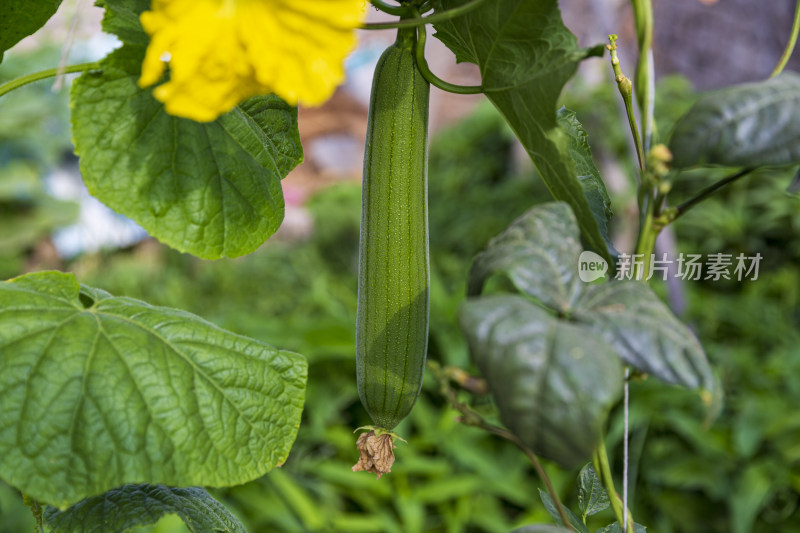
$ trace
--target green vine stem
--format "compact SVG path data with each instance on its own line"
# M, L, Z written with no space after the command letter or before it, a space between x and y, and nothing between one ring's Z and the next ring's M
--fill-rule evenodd
M796 5L793 23L790 38L782 55L777 65L769 77L774 77L782 72L791 56L795 47L799 31L800 33L800 0L798 0Z
M642 141L645 153L650 149L654 124L653 116L654 108L654 66L652 44L653 46L653 9L651 0L632 0L636 24L639 53L635 76L635 86L636 98L639 106L641 117Z
M505 429L489 423L478 413L465 404L459 401L457 393L450 385L450 379L455 375L459 375L463 372L455 371L448 367L443 368L437 363L433 361L428 361L427 366L434 376L439 385L440 392L462 416L460 421L465 424L477 427L511 442L521 450L531 462L539 477L543 482L555 505L564 527L574 531L561 501L549 477L543 467L536 454L522 442L517 436Z
M465 14L477 8L487 0L472 0L472 1L454 8L424 17L419 17L401 20L401 21L390 22L366 23L359 26L360 29L371 30L393 29L407 27L415 27L427 24L434 24L447 21Z
M604 441L603 442L602 438L593 456L593 466L608 494L612 509L619 524L624 533L634 533L634 522L633 517L629 509L623 512L623 503L615 488Z
M645 197L643 216L641 218L641 224L634 257L642 257L641 263L634 261L633 263L636 269L633 273L634 279L641 280L645 280L650 270L651 257L655 248L655 243L661 228L654 223L654 211L656 202L651 196Z
M425 80L432 85L442 90L457 94L478 94L482 92L482 88L480 85L476 86L465 86L453 84L442 79L435 75L430 69L424 54L425 51L426 35L425 25L421 25L418 29L418 39L415 48L415 55L417 67Z
M97 70L101 68L99 62L93 62L66 66L62 68L53 68L33 73L8 81L0 86L0 97L8 93L25 85L41 80L53 77L62 74L83 72L93 70Z
M409 6L403 5L394 5L388 4L382 0L369 0L370 4L379 10L390 15L399 16L406 15L404 14L408 13Z

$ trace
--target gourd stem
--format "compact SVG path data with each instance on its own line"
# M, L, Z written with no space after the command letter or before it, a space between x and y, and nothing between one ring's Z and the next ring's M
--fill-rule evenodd
M424 25L418 28L418 38L415 50L416 63L419 70L425 80L432 85L442 90L457 94L478 94L482 92L482 86L465 86L453 84L442 79L437 76L431 71L424 54L426 39L426 33Z
M360 29L371 30L394 29L408 27L415 27L427 24L433 24L447 21L465 14L475 9L487 0L472 0L472 1L449 10L433 14L426 17L418 17L392 22L366 23L359 26Z
M770 77L774 77L781 73L788 62L794 50L800 29L800 0L798 0L796 5L794 18L790 38L782 55L778 64L772 72Z
M62 74L83 72L87 71L101 69L100 62L93 62L91 63L86 63L66 66L61 68L57 67L33 73L8 81L0 86L0 97L18 88L31 83L56 76Z

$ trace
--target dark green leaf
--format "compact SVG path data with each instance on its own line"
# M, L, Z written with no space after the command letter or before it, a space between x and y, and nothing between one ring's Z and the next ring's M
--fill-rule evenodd
M502 422L529 447L537 453L554 460L567 467L578 466L590 456L597 444L609 409L618 399L622 390L622 367L619 358L599 334L557 319L527 299L512 294L467 300L461 308L460 321L468 340L472 356L487 381L498 408Z
M179 310L152 306L137 300L115 297L97 289L79 285L72 274L51 272L26 275L0 284L0 458L0 477L30 496L61 508L127 483L153 482L179 486L193 485L230 486L255 479L286 459L298 428L304 396L306 365L302 357L223 330L195 316Z
M436 36L454 52L458 60L477 64L481 70L483 91L505 118L527 151L554 197L568 203L575 213L580 228L588 243L609 261L609 253L569 153L569 137L556 120L556 104L563 87L576 71L578 62L597 51L578 49L575 37L564 26L556 0L493 0L461 17L436 25ZM445 10L463 4L465 0L435 0L434 5L437 10Z
M143 11L150 9L151 0L97 0L96 5L106 8L102 22L102 27L105 32L116 35L123 43L144 46L148 45L149 38L142 28L139 17Z
M701 97L677 124L671 138L669 147L674 156L673 167L682 168L702 164L752 167L768 165L784 165L800 162L800 74L787 71L776 77L758 82L742 84L711 92Z
M609 249L614 250L608 235L608 223L613 215L610 198L601 175L594 162L588 140L588 135L582 125L577 119L575 112L563 107L558 112L557 116L558 124L562 127L569 137L568 152L575 166L575 170L600 231Z
M582 285L577 272L578 260L581 250L575 218L567 204L551 202L532 208L489 242L485 251L476 256L469 274L468 293L471 297L480 293L486 281L493 275L500 273L507 275L518 289L541 301L545 305L557 311L564 312L569 310L579 295Z
M619 524L615 522L603 528L597 530L595 533L622 533L622 529ZM638 523L634 523L634 533L646 533L646 527Z
M579 508L584 517L593 515L606 509L610 506L608 494L597 475L592 465L587 463L582 469L579 475L579 481L578 500Z
M284 206L280 180L303 158L297 127L297 111L275 96L253 97L213 122L200 123L167 115L163 105L136 85L144 49L127 45L105 58L101 72L86 73L74 82L72 93L72 112L73 135L84 181L92 194L115 211L133 218L152 235L172 247L208 259L240 256L255 250L278 228L283 218Z
M621 281L598 285L591 285L586 287L574 311L574 317L578 320L589 324L611 344L625 361L640 370L666 382L680 385L690 388L701 388L713 394L715 387L715 382L712 371L701 346L688 327L678 320L667 307L645 283L637 281Z
M122 533L135 527L155 524L165 514L177 514L192 533L246 533L246 529L237 518L203 489L198 487L182 488L174 488L161 485L125 485L98 496L88 498L63 511L48 506L44 514L45 523L50 527L52 533Z
M554 501L548 493L539 489L539 496L549 514L559 526L564 526L563 522ZM589 533L584 523L574 514L568 508L564 507L565 514L573 529L575 531L579 533Z
M25 37L32 34L42 27L56 12L62 0L3 0L0 4L0 61L2 61L3 53Z

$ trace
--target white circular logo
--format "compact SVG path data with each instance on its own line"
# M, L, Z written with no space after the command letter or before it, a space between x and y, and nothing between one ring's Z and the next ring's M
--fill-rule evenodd
M605 276L605 274L608 270L608 264L604 258L597 254L591 251L583 251L579 257L578 271L579 277L583 282L590 283Z

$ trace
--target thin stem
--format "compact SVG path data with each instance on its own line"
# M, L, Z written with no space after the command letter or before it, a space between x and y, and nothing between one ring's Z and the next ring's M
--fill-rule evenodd
M486 426L482 426L482 428L515 444L526 455L533 465L538 475L545 485L555 504L560 517L565 527L573 529L568 517L549 477L540 462L537 455L523 444L516 435L502 428L487 423Z
M442 90L457 94L478 94L482 92L482 86L465 86L453 84L442 79L435 75L430 69L425 57L426 30L424 24L418 28L418 39L415 47L416 63L419 70L425 80L432 85Z
M794 18L790 38L778 64L772 72L770 77L774 77L781 73L788 62L794 50L800 29L800 0L797 1Z
M633 137L639 165L640 171L643 175L645 168L645 155L642 140L639 134L632 103L632 81L622 73L617 54L617 47L616 43L618 36L614 34L609 36L609 44L605 46L610 52L612 66L617 84L625 106L630 129Z
M629 509L623 509L622 502L615 488L606 450L604 441L601 439L597 449L593 456L593 464L596 471L608 494L612 509L621 528L625 532L634 533L634 521L631 513Z
M745 168L719 181L704 189L695 196L682 203L668 213L669 215L667 223L672 222L696 205L709 197L718 190L727 185L751 173L755 168Z
M446 368L444 369L437 363L433 361L428 361L427 366L439 384L440 393L449 401L453 408L462 414L461 423L478 427L490 433L503 438L515 444L526 455L533 465L538 475L543 482L554 503L565 528L574 531L561 501L549 477L535 453L523 443L519 439L516 435L502 428L489 423L478 413L465 404L459 401L457 392L450 385L450 376L454 373Z
M60 74L83 72L91 70L96 70L101 68L99 62L87 63L72 65L61 68L58 67L37 72L14 79L0 85L0 97L18 88L31 83L56 76Z
M653 40L653 12L651 0L632 0L635 17L639 50L639 56L636 69L635 80L636 97L641 114L642 140L645 152L649 151L652 137L654 103L653 99L654 87L654 65L652 48Z
M410 6L400 5L401 6L388 4L381 0L369 0L370 4L379 10L385 13L396 16L401 16L408 13L409 7Z
M628 486L629 464L629 404L630 400L629 391L629 382L630 368L626 366L625 370L624 393L623 407L624 415L623 454L623 515L626 516L628 512ZM628 533L627 528L622 533Z
M470 2L462 5L439 13L435 13L426 17L418 17L394 22L378 23L366 23L361 25L359 29L373 30L392 29L408 27L414 27L426 24L433 24L447 21L465 14L475 9L487 0L473 0Z

